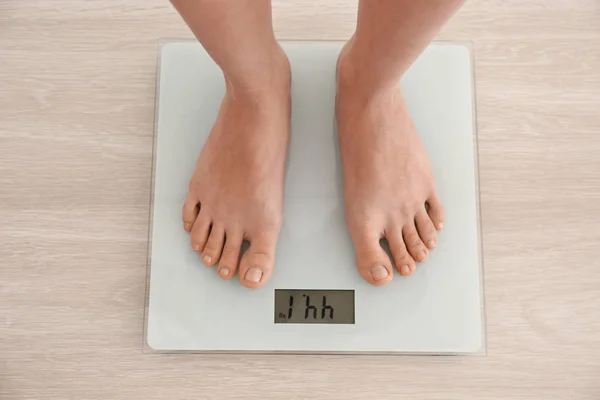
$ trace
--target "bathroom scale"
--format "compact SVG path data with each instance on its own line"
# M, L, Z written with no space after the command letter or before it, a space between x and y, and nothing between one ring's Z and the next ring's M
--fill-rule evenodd
M285 176L284 220L278 244L274 270L267 284L258 289L246 289L237 278L227 281L218 278L215 267L206 267L191 247L189 234L182 229L181 210L196 160L215 120L226 87L221 71L197 41L161 42L158 59L152 193L151 202L144 352L231 352L337 354L485 354L483 275L480 234L475 109L472 56L469 45L450 43L432 43L399 81L412 118L430 158L439 195L445 207L444 229L439 233L437 246L411 276L403 277L397 272L389 284L375 288L362 279L355 266L353 245L345 226L341 163L337 144L335 115L336 61L344 42L281 42L292 67L292 99L291 138Z

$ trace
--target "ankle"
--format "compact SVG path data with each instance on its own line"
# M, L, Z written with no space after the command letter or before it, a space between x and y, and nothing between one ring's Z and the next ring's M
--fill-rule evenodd
M235 100L243 101L248 100L259 100L265 98L270 98L274 95L280 95L285 92L289 95L291 83L291 69L289 61L286 55L277 43L274 49L264 58L259 67L244 70L242 74L230 76L225 74L227 96Z
M338 90L351 90L357 95L368 98L375 97L379 94L397 90L401 76L394 74L393 75L380 73L378 68L370 61L365 57L364 53L355 44L354 38L351 38L342 50L338 58L337 65L337 80Z

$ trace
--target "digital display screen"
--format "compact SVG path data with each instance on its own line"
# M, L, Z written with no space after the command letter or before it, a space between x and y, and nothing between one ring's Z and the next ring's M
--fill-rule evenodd
M355 324L355 295L354 290L314 290L276 289L274 306L275 310L274 323L316 324Z

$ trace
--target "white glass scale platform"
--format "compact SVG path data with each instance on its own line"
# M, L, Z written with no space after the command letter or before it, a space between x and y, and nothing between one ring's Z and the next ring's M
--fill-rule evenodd
M214 122L225 89L222 73L196 41L181 41L161 44L157 82L156 123L146 316L146 351L309 353L485 354L485 340L481 248L479 224L474 94L470 47L459 44L437 43L429 46L402 79L401 85L414 122L428 152L446 213L445 228L439 234L438 246L412 276L405 278L396 273L392 283L376 288L363 281L355 268L353 247L344 223L340 160L337 145L334 113L335 63L343 42L281 42L292 64L292 112L290 149L286 173L284 225L279 238L275 269L268 283L258 290L246 289L237 279L222 281L214 268L205 267L190 246L189 234L182 229L181 208L198 154Z

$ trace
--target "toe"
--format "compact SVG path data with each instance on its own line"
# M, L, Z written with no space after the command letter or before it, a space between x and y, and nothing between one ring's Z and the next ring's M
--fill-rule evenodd
M194 223L192 227L191 234L191 240L192 248L197 252L202 252L205 246L206 242L208 238L211 225L211 221L209 217L206 212L200 212Z
M427 201L428 209L428 214L436 229L439 230L443 228L444 224L443 225L444 219L444 209L442 204L438 196L434 193Z
M390 259L381 246L380 241L381 235L375 231L370 232L364 232L358 235L352 235L356 254L356 264L359 272L364 279L371 284L378 286L387 284L393 277L393 273Z
M187 232L190 232L198 214L199 209L198 202L194 196L193 197L190 192L187 197L184 203L182 211L182 217L184 228Z
M386 236L390 250L394 260L395 267L402 276L407 276L412 274L416 269L416 263L407 250L400 230L396 228L390 231Z
M243 238L242 234L234 233L236 232L226 231L225 243L218 267L218 273L221 278L226 279L231 279L235 274L238 268L240 254Z
M415 222L418 233L422 241L426 246L430 250L436 247L437 241L437 233L433 223L430 218L426 211L424 209L418 213L415 217Z
M213 223L210 234L202 252L202 260L206 266L212 266L217 264L221 256L223 248L225 237L225 230L221 225Z
M419 235L413 222L411 222L405 225L402 231L403 236L406 247L409 253L415 261L420 262L425 261L428 255L428 249L422 241Z
M275 251L278 234L264 234L255 238L249 237L250 246L243 256L240 263L240 280L243 285L250 288L258 288L268 281L274 266Z

